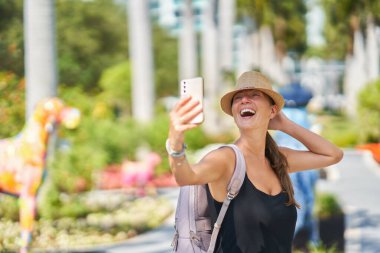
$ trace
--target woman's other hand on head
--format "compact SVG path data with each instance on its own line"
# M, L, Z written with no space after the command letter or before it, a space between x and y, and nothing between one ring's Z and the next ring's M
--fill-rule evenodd
M285 125L289 120L286 116L282 111L279 111L269 122L268 129L273 130L282 130Z

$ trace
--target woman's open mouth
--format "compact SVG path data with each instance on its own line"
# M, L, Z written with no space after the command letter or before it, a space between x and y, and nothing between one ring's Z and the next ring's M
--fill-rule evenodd
M240 112L240 116L244 118L248 118L254 116L256 113L256 111L252 109L248 109L248 108L246 109L242 109Z

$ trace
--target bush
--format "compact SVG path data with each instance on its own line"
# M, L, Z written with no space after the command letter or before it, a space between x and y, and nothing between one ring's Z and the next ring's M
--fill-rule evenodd
M0 72L0 106L1 110L0 115L0 122L2 122L0 126L0 138L7 138L15 135L19 133L22 129L23 125L25 122L25 104L24 100L25 96L25 82L13 73L9 72Z
M350 119L342 115L336 115L334 116L331 115L327 116L321 116L321 124L323 125L323 129L321 135L332 142L336 145L340 147L353 147L358 143L359 139L359 128L357 122Z
M316 200L315 211L318 217L323 218L332 216L337 215L341 215L343 212L339 203L335 196L329 193L318 193L317 196Z
M3 194L1 194L0 197L0 204L1 202L0 209L0 216L1 218L5 218L14 221L18 221L19 219L19 213L18 198L11 196Z
M380 80L378 80L369 84L360 91L358 98L359 102L358 107L358 113L360 129L361 129L359 138L363 142L379 142L380 140L380 87Z

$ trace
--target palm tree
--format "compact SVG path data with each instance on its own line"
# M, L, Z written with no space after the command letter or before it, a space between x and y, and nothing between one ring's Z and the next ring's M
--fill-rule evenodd
M202 68L205 84L205 108L204 106L205 114L205 121L203 125L206 132L213 134L217 133L220 129L217 128L220 127L218 115L217 111L218 105L217 97L219 97L220 87L220 76L218 60L217 26L215 18L215 14L216 0L211 0L206 2L206 6L202 15L203 22L202 39Z
M180 31L179 38L179 78L181 79L195 77L197 74L197 50L196 35L194 29L193 11L192 4L192 0L184 0L182 7L182 27Z
M368 81L373 81L378 78L379 78L380 73L379 72L379 55L380 57L378 42L376 36L376 29L372 15L369 15L367 19L367 41L366 46L367 52L366 50L368 62L367 72L368 76Z
M325 26L326 37L328 45L344 45L344 50L341 49L341 55L345 54L346 67L345 72L344 83L345 87L344 91L347 98L347 111L349 115L353 117L357 114L356 110L357 106L357 93L369 82L379 77L379 52L375 35L375 31L374 22L380 20L380 6L377 1L357 1L353 0L337 1L323 0L322 2L324 9L327 22ZM364 40L363 33L366 33L366 40Z
M128 14L130 55L132 71L132 114L135 119L142 122L147 122L152 120L154 112L154 97L153 64L152 40L151 29L148 6L148 0L128 0Z
M56 51L55 24L55 0L24 0L24 7L25 55L26 96L26 117L30 116L37 102L43 98L55 96L57 87L57 74Z
M236 0L219 0L219 10L218 25L219 31L218 35L219 39L219 43L220 67L222 71L227 72L232 71L233 67L233 28L235 21L235 10Z
M287 82L285 71L281 65L282 60L286 54L286 50L290 49L302 53L305 48L306 43L305 20L306 7L303 0L286 0L280 1L258 0L238 0L238 14L240 20L244 20L248 17L252 19L255 26L250 32L251 42L254 46L253 51L256 54L250 58L254 59L252 62L253 68L258 67L276 82L282 84Z

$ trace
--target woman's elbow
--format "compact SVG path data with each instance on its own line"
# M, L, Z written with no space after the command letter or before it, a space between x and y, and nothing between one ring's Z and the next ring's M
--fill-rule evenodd
M333 163L335 164L339 162L343 159L344 153L340 148L337 148L337 149L333 156Z
M182 176L176 177L175 175L175 180L178 186L182 186L193 185L197 183L195 182L193 181L195 180L189 180L192 178L187 177L187 178Z
M189 185L189 184L182 180L176 179L175 180L178 186L182 187L183 186Z

